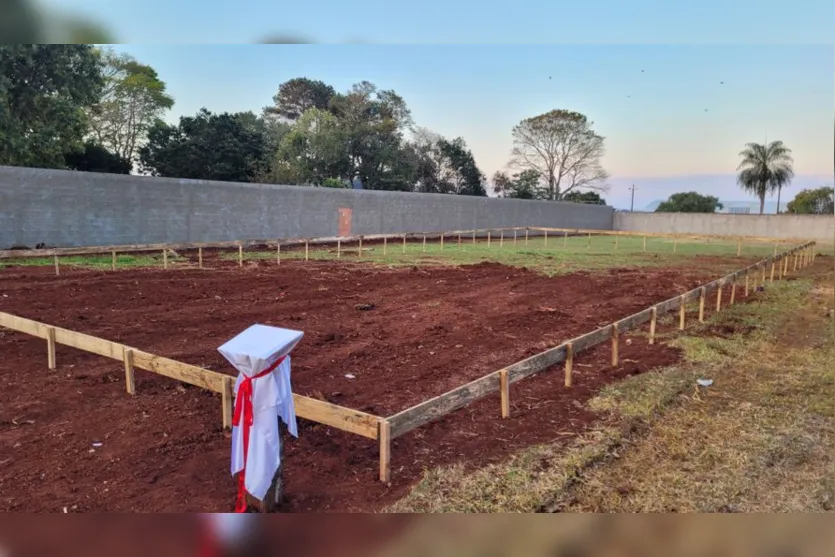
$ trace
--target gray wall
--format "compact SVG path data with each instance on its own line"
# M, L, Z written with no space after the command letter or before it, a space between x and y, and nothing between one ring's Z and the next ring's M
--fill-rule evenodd
M835 215L786 215L715 214L679 213L643 213L617 212L614 216L614 230L665 233L682 233L764 237L773 238L815 240L822 243L833 244L835 240Z
M204 242L261 239L334 236L338 234L338 208L352 208L352 234L393 233L524 226L612 229L613 208L609 207L537 201L496 199L446 195L351 190L174 179L9 167L0 167L0 250L21 244L32 247L41 242L57 247L183 242Z

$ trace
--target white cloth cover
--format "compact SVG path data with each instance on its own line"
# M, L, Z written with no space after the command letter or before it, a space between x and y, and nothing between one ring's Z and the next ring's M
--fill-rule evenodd
M252 381L253 424L250 431L244 488L257 499L263 499L280 464L279 453L280 442L277 417L281 417L290 433L297 438L298 433L290 379L291 359L289 355L272 373ZM288 355L303 337L304 332L257 324L250 327L217 349L239 372L234 389L236 397L240 385L245 377L252 377L262 372L284 355ZM240 427L233 425L232 434L231 467L232 476L244 468L243 433Z

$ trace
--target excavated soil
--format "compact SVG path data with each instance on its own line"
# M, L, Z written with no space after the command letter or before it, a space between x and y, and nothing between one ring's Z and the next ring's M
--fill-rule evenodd
M306 335L293 354L294 391L385 417L507 365L716 278L697 258L692 269L621 269L548 278L528 270L487 263L472 266L398 269L352 263L316 262L248 263L243 268L215 261L212 271L191 268L94 271L63 267L60 278L49 268L9 268L0 273L0 310L93 335L211 369L235 374L215 348L248 326L262 323L302 330ZM126 395L121 363L58 345L56 371L47 370L45 341L20 333L0 329L0 511L231 511L236 488L229 474L229 433L221 431L220 396L137 369L136 396ZM378 482L378 447L374 441L301 420L300 437L285 444L287 511L372 511L403 496L428 468L462 461L475 466L496 461L535 443L568 441L596 419L582 404L609 382L677 361L678 350L625 334L621 343L621 365L612 369L606 344L576 357L573 388L565 389L561 369L550 370L511 386L511 418L500 420L498 393L392 441L392 484ZM722 264L739 269L745 261L724 259Z

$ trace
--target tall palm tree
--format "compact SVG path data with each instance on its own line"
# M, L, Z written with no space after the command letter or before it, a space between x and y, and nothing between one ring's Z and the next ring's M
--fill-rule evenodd
M779 214L780 197L781 189L789 184L794 176L791 150L780 141L774 141L767 144L747 143L745 149L739 153L742 159L737 169L739 171L737 182L741 188L756 195L760 201L760 214L764 213L764 203L766 195L776 190L778 193L777 210Z

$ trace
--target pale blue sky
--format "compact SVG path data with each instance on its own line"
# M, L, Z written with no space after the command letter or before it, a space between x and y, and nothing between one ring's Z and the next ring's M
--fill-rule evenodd
M662 45L444 45L123 45L118 48L155 67L177 101L168 118L173 121L204 106L213 111L258 111L270 102L280 83L297 75L320 79L343 91L362 79L399 92L411 107L416 123L448 137L464 137L487 176L505 167L512 144L510 130L520 120L558 107L584 112L594 121L596 130L608 139L604 165L613 176L610 200L623 207L629 183L637 182L636 208L685 187L685 183L723 198L746 199L733 186L732 176L738 162L738 153L746 142L782 139L794 150L799 187L833 180L833 101L835 94L835 50L830 46ZM728 179L693 180L693 175L727 175Z

